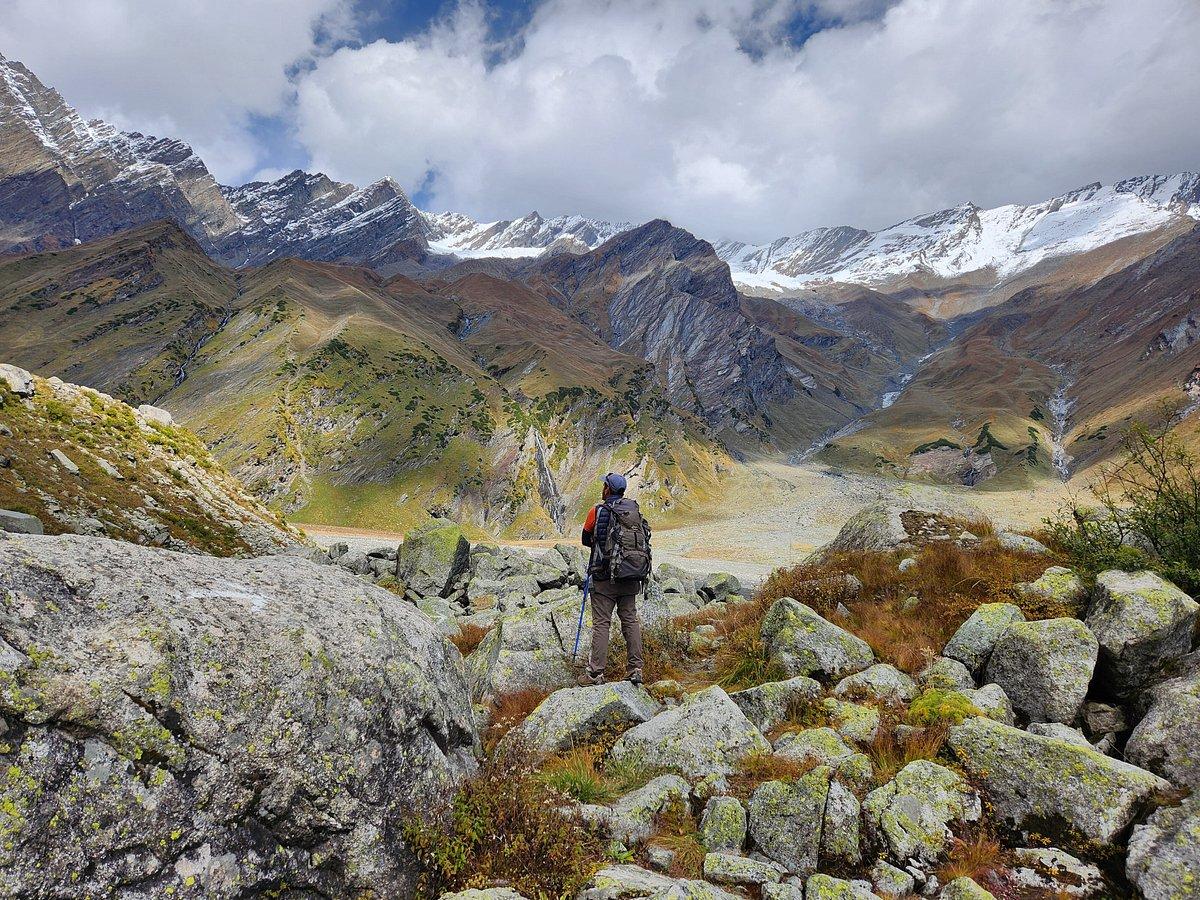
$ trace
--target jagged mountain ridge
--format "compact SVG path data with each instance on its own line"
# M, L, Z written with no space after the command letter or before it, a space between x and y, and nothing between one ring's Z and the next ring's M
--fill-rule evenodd
M297 170L276 180L229 187L219 185L186 143L124 133L102 121L87 122L23 65L0 55L0 252L44 249L99 237L162 218L174 218L214 256L232 266L256 265L286 256L369 265L387 274L435 271L460 258L524 258L562 251L585 253L634 226L572 215L544 219L537 211L513 220L480 223L461 213L430 213L419 210L392 179L385 178L361 188ZM996 281L1008 280L1049 260L1065 258L1135 235L1182 229L1184 220L1200 220L1200 173L1133 177L1109 186L1093 183L1039 203L982 209L971 203L911 218L875 233L847 226L820 228L758 245L726 240L713 245L743 291L772 294L794 293L816 284L849 283L878 288L914 276L953 281L979 272Z

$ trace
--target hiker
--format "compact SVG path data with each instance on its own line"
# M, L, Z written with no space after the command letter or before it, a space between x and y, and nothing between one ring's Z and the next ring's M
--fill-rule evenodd
M627 680L635 684L642 684L643 651L641 627L636 606L637 595L649 577L651 568L650 527L641 514L637 502L624 496L627 485L626 477L610 472L603 480L602 502L590 510L583 527L582 544L591 549L589 572L591 583L592 636L587 670L580 682L584 684L602 684L606 667L613 611L617 612L627 649Z

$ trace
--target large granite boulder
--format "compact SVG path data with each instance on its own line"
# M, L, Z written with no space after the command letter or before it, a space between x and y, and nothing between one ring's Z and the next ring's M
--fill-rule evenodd
M948 768L927 760L915 760L899 771L893 780L871 792L863 803L863 811L868 833L876 845L884 850L890 860L899 863L933 864L943 855L952 837L952 826L978 821L981 814L981 800L960 776Z
M1087 602L1088 590L1081 578L1070 569L1059 566L1049 567L1039 578L1032 582L1017 584L1016 591L1029 605L1052 611L1059 611L1072 615L1077 615L1083 612Z
M544 605L537 605L497 618L488 633L465 661L473 696L478 700L526 690L555 690L575 685L576 677L571 660L582 598L578 591L566 591L561 599ZM585 660L590 649L590 608L584 616L577 659Z
M33 396L35 392L35 383L32 374L26 370L10 364L0 364L0 382L19 398L28 398Z
M506 735L506 741L518 742L538 753L556 753L587 743L601 736L617 734L651 719L662 707L644 689L629 682L561 689L551 694L519 725Z
M635 898L647 898L651 900L738 900L740 895L730 893L720 888L702 881L673 878L667 875L650 871L634 865L624 864L606 867L595 873L580 893L576 895L575 900L631 900Z
M1013 622L999 637L985 667L987 681L1001 687L1017 712L1030 721L1072 723L1076 720L1087 694L1100 648L1097 639L1079 619L1064 618L1028 622Z
M1041 834L1067 849L1088 851L1093 843L1108 844L1116 841L1151 798L1170 787L1166 781L1143 769L1062 740L1036 735L978 716L950 729L948 743L966 774L985 790L997 821L1015 830Z
M470 545L459 526L449 520L440 519L408 534L399 548L396 575L410 590L422 595L447 596L454 580L466 571L470 557Z
M764 617L761 627L761 635L770 657L788 674L830 679L838 679L865 669L875 661L873 651L865 641L823 618L809 607L791 598L785 597L775 602Z
M1156 685L1150 691L1151 703L1147 712L1131 734L1125 748L1125 757L1128 761L1154 772L1177 785L1200 791L1200 713L1200 665L1195 665L1190 671Z
M739 853L744 845L747 833L747 816L745 808L739 799L729 796L719 796L708 799L701 818L699 835L702 846L709 852Z
M615 761L634 760L647 767L676 772L690 778L701 778L711 774L732 772L740 760L749 754L770 752L771 745L753 725L720 687L713 686L688 696L683 703L624 733L611 748L610 758Z
M687 804L690 791L689 783L677 775L659 775L644 786L621 797L610 806L604 818L608 826L609 833L615 838L629 844L640 843L650 835L657 816L673 804Z
M792 874L805 876L816 871L821 844L824 813L829 792L831 769L819 766L799 778L789 781L767 781L756 788L749 802L749 830L759 851Z
M238 897L285 883L295 892L322 896L411 895L415 875L397 827L473 764L477 738L460 656L421 613L401 600L338 569L289 556L236 560L173 553L110 540L71 536L11 538L0 545L0 721L5 725L0 762L8 773L0 815L0 894L7 896L183 896L189 890L211 897Z
M1128 573L1117 571L1105 571L1098 576L1093 600L1085 620L1100 642L1100 675L1111 690L1119 697L1129 697L1146 688L1160 678L1165 664L1188 653L1193 641L1200 604L1173 585L1151 572Z
M1000 637L1012 623L1024 621L1024 616L1019 607L1010 603L991 603L980 605L957 630L945 646L942 656L962 663L972 675L978 676L982 671Z
M976 508L965 502L944 504L891 500L879 500L858 511L843 526L834 540L819 551L817 556L823 556L835 551L888 551L921 543L927 538L922 528L931 521L944 522L948 519L973 522L981 517Z
M1147 900L1176 900L1200 895L1200 795L1194 794L1178 806L1160 808L1151 815L1146 822L1134 828L1129 841L1126 869L1127 876Z
M858 673L846 677L837 684L833 692L836 697L857 700L878 701L886 703L906 703L914 699L918 692L916 684L911 677L890 664L878 663Z

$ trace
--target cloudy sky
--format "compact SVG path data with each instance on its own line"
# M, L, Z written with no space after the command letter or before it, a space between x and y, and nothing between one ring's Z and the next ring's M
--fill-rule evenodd
M985 206L1042 199L1088 182L1200 168L1200 0L445 0L0 0L0 52L25 62L83 112L143 131L191 141L221 180L233 184L303 166L361 184L390 174L427 209L464 211L480 219L571 212L633 222L663 216L706 237L763 240L821 225L849 224L871 228L968 200Z

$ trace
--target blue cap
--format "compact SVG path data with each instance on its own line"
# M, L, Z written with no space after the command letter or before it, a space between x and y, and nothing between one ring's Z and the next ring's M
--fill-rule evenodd
M602 482L614 493L619 495L623 495L627 487L627 483L626 479L623 475L615 473L608 473Z

